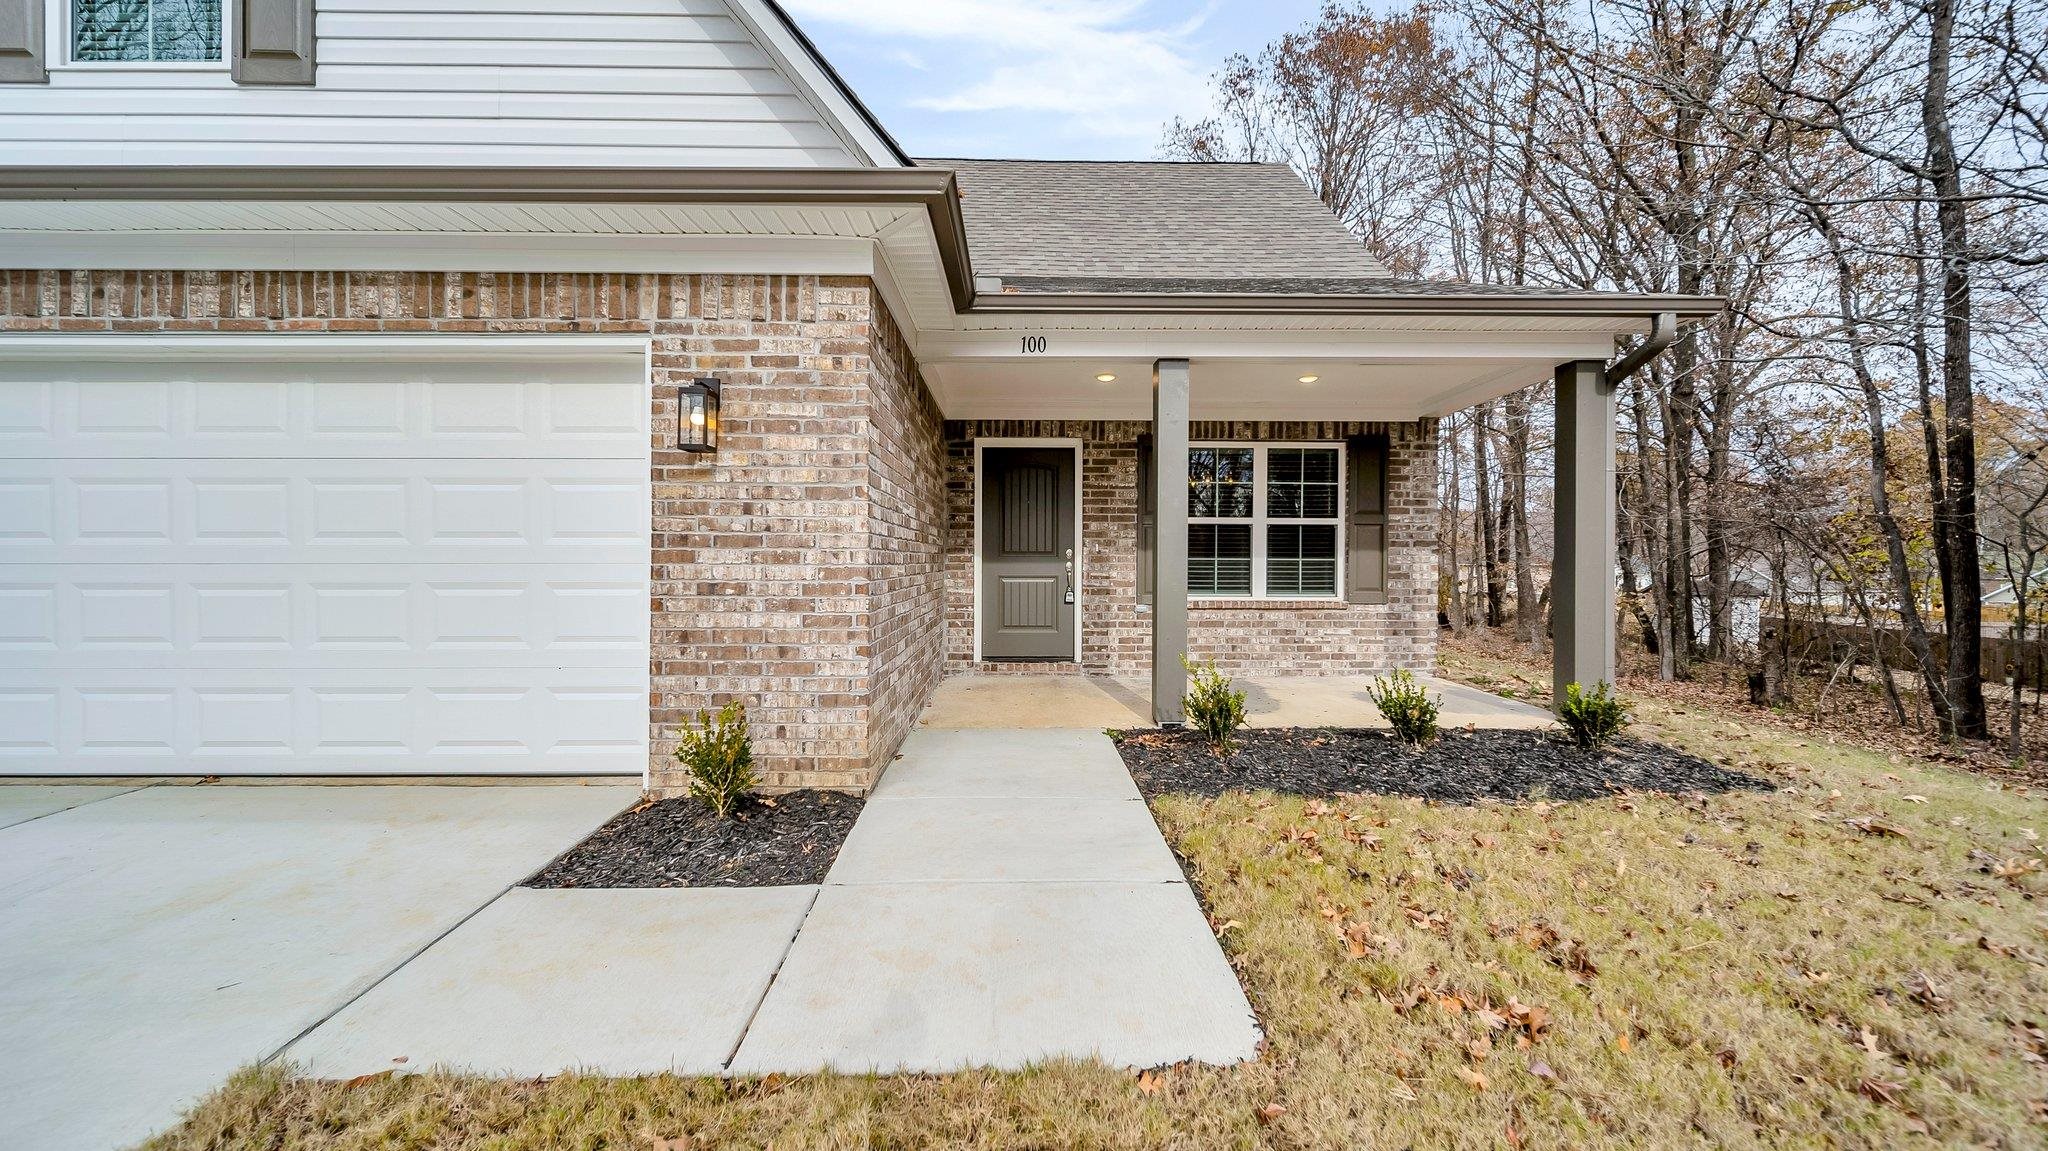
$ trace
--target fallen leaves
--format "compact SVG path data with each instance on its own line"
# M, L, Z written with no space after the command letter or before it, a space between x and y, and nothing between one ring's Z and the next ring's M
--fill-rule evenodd
M2041 871L2043 866L2041 859L2015 857L2000 861L1992 866L1991 873L1996 877L2017 885L2022 878Z
M1888 1106L1897 1106L1899 1094L1905 1087L1905 1083L1886 1080L1876 1076L1868 1076L1858 1082L1858 1093L1873 1101Z
M1488 1088L1489 1080L1484 1074L1475 1069L1463 1067L1458 1067L1456 1071L1457 1076L1476 1092L1483 1092Z
M1893 824L1887 823L1870 816L1846 818L1842 821L1845 826L1869 836L1896 838L1910 842L1911 837L1905 830Z
M1284 1105L1275 1102L1266 1104L1256 1110L1255 1115L1260 1125L1270 1125L1286 1113L1287 1109Z
M1939 1012L1947 1010L1952 1004L1950 1000L1924 971L1917 971L1903 984L1908 996L1915 1002L1926 1008Z

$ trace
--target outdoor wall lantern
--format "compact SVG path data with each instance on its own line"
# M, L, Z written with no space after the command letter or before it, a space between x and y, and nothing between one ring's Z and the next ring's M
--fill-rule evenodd
M721 382L714 378L699 378L678 388L678 413L677 448L688 452L711 453L716 452L719 427Z

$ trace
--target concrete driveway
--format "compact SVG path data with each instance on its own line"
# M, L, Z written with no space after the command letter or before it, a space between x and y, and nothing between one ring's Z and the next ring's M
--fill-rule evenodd
M0 1066L0 1115L6 1115L4 1144L15 1151L86 1151L132 1144L162 1129L237 1068L277 1053L631 802L638 785L625 783L506 786L191 786L119 787L0 786Z

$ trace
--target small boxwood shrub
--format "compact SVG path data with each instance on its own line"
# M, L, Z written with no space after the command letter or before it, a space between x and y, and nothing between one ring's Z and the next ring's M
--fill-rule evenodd
M1367 694L1398 738L1416 747L1425 746L1438 735L1439 701L1431 699L1420 681L1407 669L1399 669L1390 677L1376 676Z
M688 792L692 798L705 804L721 817L730 817L744 798L756 787L749 731L743 705L734 700L714 714L699 710L694 726L686 721L675 756L685 767L690 777Z
M1213 660L1194 665L1182 654L1181 665L1192 677L1191 689L1183 699L1183 710L1190 723L1203 733L1218 751L1228 752L1235 744L1234 732L1246 722L1245 692L1232 689L1232 681L1218 670Z
M1609 684L1602 680L1592 692L1585 692L1577 681L1567 684L1563 701L1559 709L1560 718L1575 744L1582 749L1598 751L1605 748L1630 722L1629 705L1617 694L1611 693Z

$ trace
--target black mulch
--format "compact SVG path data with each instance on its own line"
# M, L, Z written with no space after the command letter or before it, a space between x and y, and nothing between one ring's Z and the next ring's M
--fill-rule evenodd
M821 883L864 804L861 797L827 791L803 791L748 800L730 819L721 819L695 800L682 797L648 803L618 815L527 881L526 887L553 888L747 887Z
M1252 729L1239 732L1237 749L1227 758L1215 755L1202 735L1192 731L1127 731L1116 741L1124 761L1146 797L1175 793L1214 796L1225 791L1262 789L1314 797L1357 792L1410 796L1466 804L1481 799L1587 799L1630 791L1678 793L1773 789L1776 784L1719 766L1661 744L1631 739L1618 740L1603 753L1583 752L1553 732L1504 730L1448 731L1426 749L1415 750L1383 731L1366 729Z

